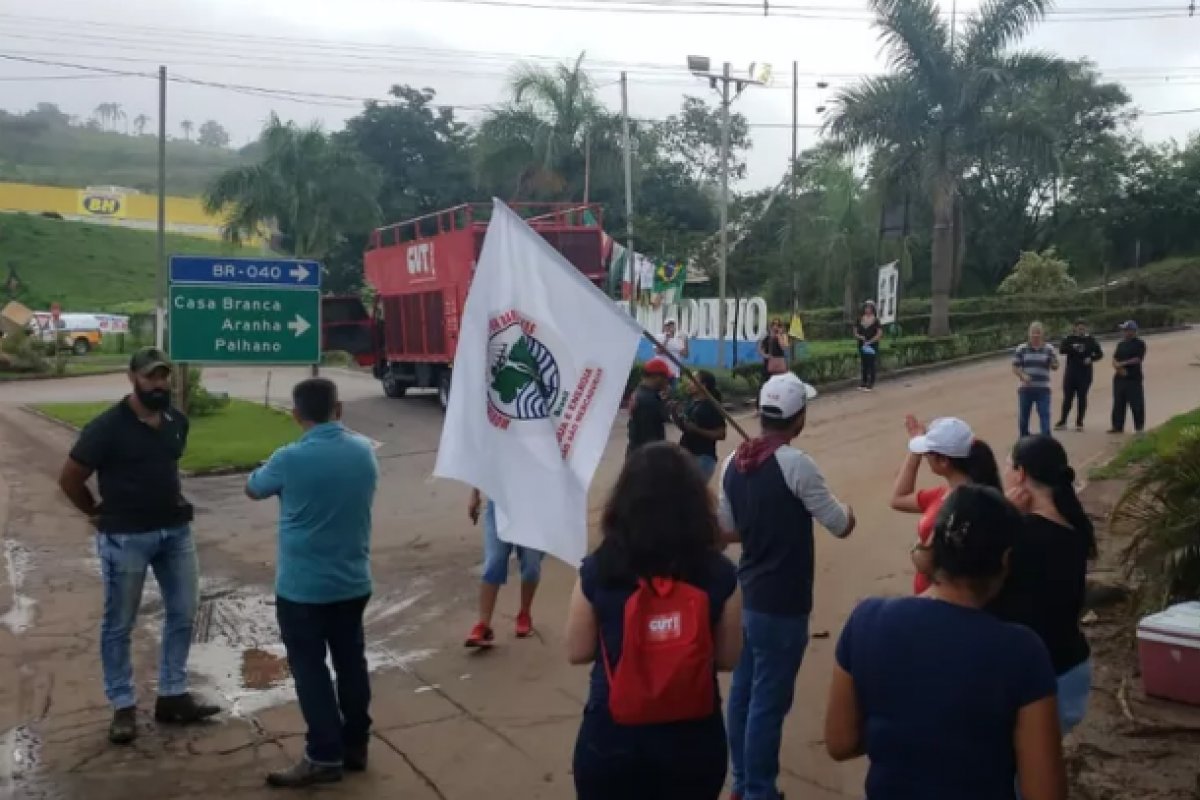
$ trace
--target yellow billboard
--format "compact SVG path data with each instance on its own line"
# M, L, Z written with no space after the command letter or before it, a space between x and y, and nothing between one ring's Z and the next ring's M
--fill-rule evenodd
M77 192L78 207L78 213L82 215L114 219L125 218L125 193L98 189L88 189Z

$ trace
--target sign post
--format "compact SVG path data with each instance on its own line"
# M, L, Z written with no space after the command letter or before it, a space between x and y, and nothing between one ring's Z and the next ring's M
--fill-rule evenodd
M228 258L201 256L171 256L168 308L169 349L173 361L185 363L278 365L317 365L320 360L321 343L320 264L311 260Z

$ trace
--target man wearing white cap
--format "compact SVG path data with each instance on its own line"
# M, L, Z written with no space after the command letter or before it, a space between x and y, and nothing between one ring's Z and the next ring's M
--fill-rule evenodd
M688 339L677 332L677 322L673 319L669 319L664 322L663 333L655 337L659 343L658 353L668 353L675 358L664 359L670 371L669 381L672 391L676 388L680 374L680 368L676 363L677 361L681 363L689 357Z
M727 540L743 544L738 574L744 597L743 624L744 646L729 695L728 722L733 778L733 797L739 800L773 800L779 796L776 786L783 722L792 705L796 677L808 643L808 622L813 600L814 558L813 520L841 539L850 534L855 525L854 513L830 492L818 467L806 453L789 445L805 427L807 403L817 392L790 372L770 378L760 393L761 436L742 444L723 466L718 512Z

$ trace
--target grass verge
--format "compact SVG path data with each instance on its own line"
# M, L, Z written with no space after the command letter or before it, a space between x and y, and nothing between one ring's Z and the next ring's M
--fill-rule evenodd
M1124 477L1135 467L1144 463L1156 455L1166 454L1174 450L1183 430L1190 427L1200 426L1200 407L1191 411L1175 416L1162 425L1142 436L1135 438L1125 445L1110 462L1093 470L1090 477L1094 480L1114 479Z
M192 418L188 445L180 464L181 468L194 474L255 467L279 447L297 439L300 433L290 416L278 410L247 401L233 399L227 407L205 416ZM86 402L82 403L55 403L34 405L35 410L79 429L111 406L109 402Z

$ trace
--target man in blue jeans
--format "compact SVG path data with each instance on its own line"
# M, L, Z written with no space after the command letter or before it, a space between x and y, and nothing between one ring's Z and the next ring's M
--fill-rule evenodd
M198 601L198 564L190 527L194 510L182 495L178 463L187 445L189 426L186 416L171 405L171 365L165 354L155 348L143 348L132 356L129 371L132 393L84 427L62 470L59 484L74 506L93 522L104 587L104 607L101 628L101 656L106 697L114 710L108 736L113 744L130 744L137 736L136 701L130 647L147 571L152 568L163 599L164 616L155 719L161 723L192 724L216 715L220 708L201 702L188 692L187 664ZM100 502L96 500L86 483L92 474L97 473Z
M326 379L311 378L293 388L293 416L304 432L299 441L280 448L247 481L246 494L255 501L277 496L280 504L276 585L277 618L307 731L305 756L292 768L267 775L267 784L281 788L296 788L340 781L344 770L365 771L371 722L369 711L371 695L366 657L363 615L372 591L370 548L372 505L378 477L378 465L370 441L346 429L340 422L342 410L335 384ZM336 674L336 690L326 665L327 652Z
M1045 341L1044 329L1040 322L1033 322L1029 328L1028 342L1016 347L1012 362L1012 370L1019 380L1018 397L1019 435L1023 437L1030 435L1030 420L1032 409L1037 408L1041 434L1051 436L1051 372L1059 368L1059 360L1055 348Z
M733 675L727 710L734 800L774 800L780 796L776 785L783 723L792 705L796 678L808 643L808 623L813 601L814 559L813 520L841 539L849 535L855 526L853 511L836 500L811 457L790 445L805 427L807 403L817 392L790 372L770 378L760 393L761 436L742 444L723 466L718 512L726 540L743 545L738 571L743 595L743 652Z

